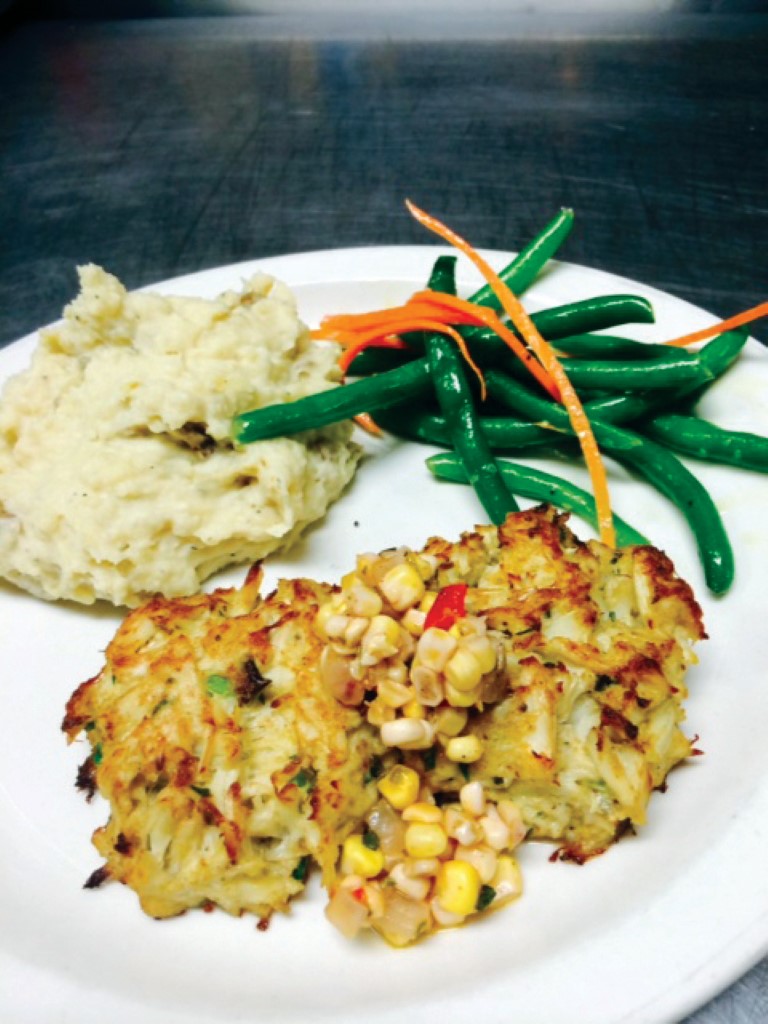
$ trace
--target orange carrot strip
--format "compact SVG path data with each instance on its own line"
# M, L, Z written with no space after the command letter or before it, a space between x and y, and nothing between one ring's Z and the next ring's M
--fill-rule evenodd
M681 347L711 338L725 332L754 321L768 315L768 302L765 302L734 316L721 321L712 326L666 342L669 346Z
M589 421L577 394L551 346L542 337L518 299L474 248L466 241L441 222L406 200L406 206L417 221L458 249L471 260L491 287L517 330L555 380L574 431L579 441L591 479L597 509L600 538L607 545L615 548L615 534L605 467Z
M417 294L421 301L427 301L426 296L430 296L429 302L438 307L454 310L455 314L466 316L466 322L478 326L486 326L498 334L507 345L528 369L536 379L555 401L560 401L560 392L553 376L525 347L516 334L503 323L494 311L454 296L428 292Z
M383 431L368 413L360 413L352 419L364 430L373 436L378 437L383 436Z
M388 320L381 320L379 327L344 335L348 347L339 360L340 367L346 372L356 356L369 347L409 348L401 338L389 341L389 336L399 332L406 333L410 331L429 331L448 335L455 341L463 357L477 377L480 384L482 400L486 398L486 388L484 376L472 357L464 339L453 327L434 318L414 318L409 316L406 321L398 317Z
M356 357L368 348L372 347L394 349L408 349L408 345L397 336L391 337L388 336L382 337L377 336L375 338L363 339L349 345L342 354L338 361L338 365L345 374Z
M433 308L410 299L401 306L388 308L360 314L337 314L324 317L318 329L312 333L325 336L324 332L340 330L344 331L351 330L356 331L376 327L383 323L389 323L400 319L405 320L415 316L428 314ZM433 294L426 291L427 296Z

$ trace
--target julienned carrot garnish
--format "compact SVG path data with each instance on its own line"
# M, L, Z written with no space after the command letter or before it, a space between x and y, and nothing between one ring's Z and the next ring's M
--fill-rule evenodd
M682 347L711 338L762 318L768 315L768 302L764 302L752 308L709 327L666 342L668 346Z
M345 372L357 356L368 347L408 348L408 346L394 332L405 333L412 331L426 331L449 335L459 348L463 357L478 378L483 399L485 398L485 381L481 371L473 359L462 336L451 326L433 316L428 318L409 315L405 320L398 317L391 320L382 319L378 328L370 328L355 335L342 331L337 334L331 329L322 332L322 337L334 339L349 346L339 359L339 366Z
M382 436L383 432L381 428L368 413L362 413L353 417L354 421L365 431L373 436L378 437Z
M520 341L516 334L504 324L493 310L445 293L423 291L415 294L401 307L391 308L364 314L340 314L324 318L321 327L311 333L314 338L330 339L355 350L355 357L370 345L381 346L381 339L418 330L432 330L450 335L456 342L464 358L472 368L483 386L482 376L471 357L463 339L451 326L458 324L488 327L500 337L523 363L552 398L559 401L559 391L552 377ZM338 363L345 371L353 360L344 353ZM404 343L400 346L392 345L386 347L407 347ZM425 325L429 319L431 327Z
M466 241L441 222L406 200L406 206L417 221L455 247L471 260L488 283L516 329L554 380L558 388L561 401L567 411L572 427L579 441L590 476L597 510L600 539L609 546L615 547L615 534L605 467L590 423L576 392L555 353L539 332L517 298L476 250Z
M422 303L442 311L444 316L449 314L454 320L458 317L464 317L463 322L477 326L485 326L490 328L500 337L522 362L551 397L559 401L559 390L556 382L551 374L531 353L521 342L515 333L502 322L494 311L486 307L481 307L459 297L442 293L424 291L415 294L412 298L413 303Z
M369 347L373 347L400 350L408 349L408 345L397 336L382 336L371 340L361 339L347 346L337 362L340 368L345 375L354 360Z

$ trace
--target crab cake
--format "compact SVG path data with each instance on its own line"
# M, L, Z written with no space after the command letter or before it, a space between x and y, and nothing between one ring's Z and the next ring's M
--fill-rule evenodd
M235 915L247 910L265 919L303 888L310 861L318 861L327 880L332 879L339 843L375 800L376 788L370 768L381 747L376 733L357 711L334 700L319 683L317 669L322 644L312 627L319 603L329 597L332 588L307 580L282 581L266 599L258 598L260 572L253 569L243 588L172 600L158 597L129 615L108 647L103 671L80 686L68 703L63 727L71 740L84 731L93 751L79 772L79 786L98 790L111 804L110 822L94 834L94 844L106 862L90 881L93 885L110 876L135 889L145 911L155 917L166 917L194 907L214 904Z
M561 856L579 861L602 851L625 831L643 824L652 790L662 787L671 768L692 754L692 743L683 732L686 669L696 661L692 645L705 636L700 609L688 584L676 576L671 560L652 546L638 546L615 551L594 540L583 544L566 525L567 517L542 508L511 515L501 528L480 527L455 545L436 538L424 550L438 565L431 587L438 589L459 580L468 583L467 611L481 619L498 644L499 664L484 680L484 697L471 709L467 729L481 741L483 754L471 767L471 776L482 781L490 799L511 799L519 806L532 837L558 842ZM458 788L466 778L441 752L431 779L437 789Z

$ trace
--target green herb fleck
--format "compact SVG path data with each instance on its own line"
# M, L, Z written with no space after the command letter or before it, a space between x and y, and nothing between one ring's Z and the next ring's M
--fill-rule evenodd
M86 723L85 728L85 732L89 732L96 728L96 724L94 721L90 721Z
M377 754L372 756L368 769L364 777L364 784L369 784L370 782L380 778L384 771L384 765L382 759Z
M496 891L491 885L482 885L478 897L476 905L476 911L481 912L488 908L494 900L496 896Z
M199 796L207 798L211 796L211 792L209 788L201 786L191 785L191 789L199 795Z
M461 763L458 765L460 773L461 773L465 780L469 780L470 776L470 766L467 764Z
M151 713L152 716L156 715L161 709L169 704L169 699L161 699L158 703L153 709Z
M102 762L103 758L103 751L101 743L97 743L93 749L92 758L94 765L98 765Z
M297 865L292 872L292 877L296 880L302 882L306 880L308 873L311 861L310 855L304 855L299 861Z
M208 677L206 684L206 688L209 695L226 696L231 696L233 693L233 685L230 679L224 676L215 674Z
M363 833L362 842L364 846L373 851L378 850L380 846L379 836L373 830L367 830Z
M306 788L309 793L314 789L316 782L315 774L311 769L301 768L299 772L293 777L293 783L300 788Z

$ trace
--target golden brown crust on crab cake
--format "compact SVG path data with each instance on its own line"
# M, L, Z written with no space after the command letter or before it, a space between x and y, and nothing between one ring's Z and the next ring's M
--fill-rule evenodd
M580 542L566 525L567 517L545 506L512 515L501 528L479 527L454 544L433 538L425 550L436 559L439 586L463 580L469 583L467 610L483 617L503 648L503 664L487 684L488 707L471 712L469 729L484 742L484 757L471 767L471 777L482 780L493 798L511 798L519 805L533 837L559 842L561 856L579 861L602 851L628 828L643 823L651 791L662 786L671 768L691 754L692 746L679 727L684 718L685 672L696 661L692 644L705 636L701 613L689 586L675 575L671 560L652 547L631 547L615 552L598 542ZM440 755L430 779L439 789L456 789L466 780L457 767Z
M84 729L94 751L79 781L94 784L111 805L110 821L94 834L94 843L106 862L99 876L122 880L137 892L144 910L154 917L168 917L195 906L216 904L234 915L248 910L265 919L303 888L309 858L319 861L327 878L331 877L341 840L376 799L375 784L364 777L379 748L378 737L355 710L346 708L328 696L316 677L320 643L313 626L318 605L333 589L308 580L281 581L274 593L259 599L260 572L252 570L243 588L172 600L157 598L129 615L106 650L106 664L99 675L83 684L69 700L63 727L71 740Z

